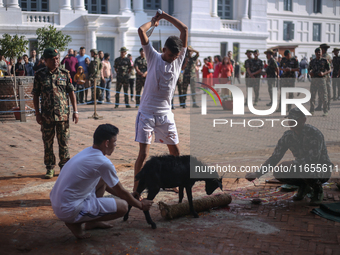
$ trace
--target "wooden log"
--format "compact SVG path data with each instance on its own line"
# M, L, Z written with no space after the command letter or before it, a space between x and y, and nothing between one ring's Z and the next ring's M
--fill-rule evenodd
M193 205L196 212L200 212L208 210L215 207L221 207L226 206L231 203L232 199L231 195L227 193L221 193L219 194L210 196L201 198L202 199L193 200ZM163 202L159 202L159 208L161 212L161 216L166 219L172 219L190 214L190 211L188 202L180 203L172 205L168 205Z

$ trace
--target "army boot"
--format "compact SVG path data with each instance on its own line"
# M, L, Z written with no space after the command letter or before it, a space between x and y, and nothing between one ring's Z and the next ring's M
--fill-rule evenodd
M55 173L54 169L47 169L46 173L44 177L46 179L50 179L54 177L54 173Z

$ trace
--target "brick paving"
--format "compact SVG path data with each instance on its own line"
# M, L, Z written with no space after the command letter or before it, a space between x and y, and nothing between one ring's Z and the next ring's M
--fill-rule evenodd
M36 123L34 117L30 116L25 124L8 118L0 122L0 240L1 254L138 254L300 254L340 254L340 224L319 217L311 213L312 207L308 206L308 198L299 202L293 202L290 198L294 193L289 193L285 199L279 199L257 205L252 204L245 196L252 194L274 194L285 195L282 191L277 192L279 185L265 182L271 176L265 176L255 182L256 186L243 179L237 184L234 177L223 179L224 191L233 194L233 201L228 207L211 210L200 214L200 218L195 219L190 216L168 221L162 219L156 202L163 201L169 204L176 203L178 198L176 194L163 191L159 193L151 210L151 215L157 225L157 230L151 229L145 221L143 213L136 209L132 209L129 220L125 223L120 220L112 221L114 228L106 230L91 230L92 238L82 241L76 240L69 230L54 216L49 199L49 193L57 177L50 180L44 180L43 149L39 127ZM93 132L97 125L103 123L112 123L120 128L117 149L110 158L117 169L119 177L124 187L132 190L133 165L138 153L138 145L134 141L134 124L137 110L123 108L113 109L113 105L98 105L98 114L105 117L101 120L88 119L93 113L93 106L85 105L79 106L80 120L78 124L71 124L70 152L72 156L91 145ZM200 144L200 149L205 151L212 158L238 166L246 164L261 164L271 153L282 131L266 129L266 136L262 130L237 130L227 138L220 136L228 141L225 151L217 155L211 152L216 144ZM308 122L319 127L324 133L331 159L335 164L339 164L340 142L337 131L339 102L333 102L330 115L327 121L318 116L309 118ZM192 140L190 126L191 108L183 109L176 108L174 112L179 133L181 154L190 154ZM335 185L335 179L331 179L330 184L325 187L325 203L339 202L339 192ZM153 144L150 150L150 155L162 154L167 152L166 146L159 144ZM204 183L198 181L193 190L194 198L204 197ZM268 98L266 86L261 86L261 100L259 107L265 108ZM215 116L221 113L231 119L231 114L213 109ZM246 108L246 118L251 117ZM202 125L202 131L209 127ZM285 158L292 157L288 152ZM240 146L247 143L247 147Z

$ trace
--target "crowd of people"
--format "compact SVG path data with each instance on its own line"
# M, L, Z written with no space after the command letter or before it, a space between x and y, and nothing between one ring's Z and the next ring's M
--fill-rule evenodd
M37 56L36 50L31 50L29 58L26 54L17 58L17 62L15 64L15 60L11 57L7 62L7 60L0 52L0 76L13 76L14 74L17 76L33 76L36 71L45 66L43 57L39 59Z
M311 57L309 62L304 56L299 63L297 56L293 56L289 50L284 51L284 56L271 50L265 50L266 60L259 59L260 52L256 50L246 50L247 59L244 64L246 87L253 87L255 96L254 105L255 107L259 100L260 78L267 78L270 101L266 106L272 106L272 87L294 87L296 81L307 81L312 82L311 88L316 86L311 79L316 70L315 64L316 60ZM92 48L91 56L85 55L86 47L80 47L79 52L69 49L67 54L60 63L64 68L70 72L72 82L76 90L76 97L77 103L94 104L94 82L96 82L96 97L98 105L106 102L111 104L111 85L113 78L113 70L110 63L110 54ZM212 59L211 55L203 59L203 65L199 59L199 52L189 46L187 52L177 84L180 107L185 108L189 84L193 108L199 107L196 102L196 82L202 76L203 82L212 86L219 77L225 82L236 84L236 80L240 84L240 72L242 68L238 62L234 60L232 51L228 51L227 56L215 55ZM114 69L117 76L115 102L115 108L119 107L120 93L124 93L124 104L126 108L130 108L130 102L136 102L136 109L140 104L140 99L147 74L148 67L143 48L139 50L140 56L133 60L132 54L127 54L128 49L123 46L120 50L120 56L114 60ZM339 83L337 78L339 74L339 48L333 48L334 59L327 53L328 45L323 43L320 47L321 59L326 59L332 70L331 74L326 74L326 90L311 90L313 99L318 94L318 106L311 112L323 110L326 117L330 106L330 100L340 100ZM30 76L34 76L36 71L46 66L44 57L38 58L36 50L32 50L29 57L24 55L17 58L17 63L12 59L6 60L4 56L0 56L0 71L3 75ZM88 96L90 88L92 93L88 101ZM293 98L293 93L289 93L289 99ZM334 78L332 84L332 90L330 77ZM172 109L175 109L174 104L172 99ZM324 101L327 106L323 109ZM224 90L222 94L228 91ZM250 78L258 78L253 80Z
M266 55L267 63L258 59L258 51L247 50L246 54L248 59L245 61L246 75L246 87L253 87L255 95L254 105L258 104L259 96L260 80L261 76L267 78L268 82L268 90L271 100L266 106L272 106L272 89L275 85L280 88L287 87L295 87L296 81L310 81L311 102L310 111L313 115L317 111L323 111L323 116L327 116L330 109L330 104L331 100L335 101L340 99L339 86L340 61L338 48L334 48L332 52L334 55L333 59L326 51L331 47L326 44L321 44L315 51L315 58L311 58L309 64L305 56L299 63L297 56L293 56L290 50L284 50L284 57L270 49L264 52ZM315 103L316 95L318 95L318 105L315 109ZM292 99L295 95L289 92L289 98ZM279 103L277 111L281 111ZM291 105L288 105L288 110L291 110ZM253 80L252 78L259 78Z

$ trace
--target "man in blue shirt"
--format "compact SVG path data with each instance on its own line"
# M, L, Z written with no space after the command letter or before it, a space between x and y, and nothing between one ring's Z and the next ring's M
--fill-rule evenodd
M85 75L87 76L88 74L87 65L85 63L85 59L87 58L91 59L91 57L85 54L85 47L80 47L79 53L76 57L78 60L78 65L83 67Z
M25 63L24 65L25 69L25 76L34 76L34 72L33 68L34 64L31 62L29 62L28 55L25 54L23 57L23 59Z

